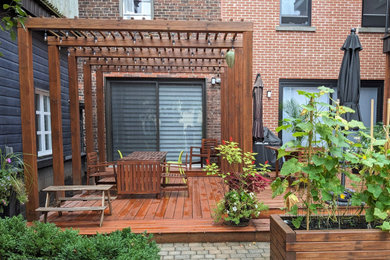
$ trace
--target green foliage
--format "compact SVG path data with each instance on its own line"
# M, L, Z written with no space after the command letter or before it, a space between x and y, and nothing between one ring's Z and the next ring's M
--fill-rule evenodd
M268 184L269 180L262 177L264 175L270 172L268 163L263 164L259 164L259 168L255 166L255 157L256 153L250 152L243 152L238 145L238 143L231 140L232 141L223 141L222 144L215 148L219 153L222 159L227 161L228 165L227 169L223 171L220 168L216 163L210 164L208 161L204 170L209 175L217 175L223 178L226 184L228 184L230 189L243 190L250 192L255 191L259 191L265 188Z
M24 22L27 16L26 12L22 9L22 1L20 0L12 0L7 3L2 4L2 11L3 13L0 22L0 30L5 31L9 31L12 40L16 40L16 29L19 23L20 24L24 27ZM2 54L0 51L0 56L2 56Z
M226 170L222 170L214 163L210 164L208 163L204 170L207 171L207 175L217 175L223 178L225 183L229 186L229 192L226 193L224 199L218 203L214 213L214 220L218 223L222 219L238 224L241 220L259 216L261 210L267 209L267 207L258 201L254 192L262 191L265 187L269 185L269 180L263 177L264 174L269 172L268 164L259 164L260 168L256 168L255 161L254 152L243 152L236 142L231 140L229 141L223 141L221 145L216 148L223 160L226 160L228 166Z
M94 259L159 259L158 254L159 250L155 242L146 233L142 234L132 234L129 228L109 234L99 234L90 237L78 235L78 231L70 229L62 230L53 224L36 222L31 227L27 227L25 222L21 216L17 217L0 219L0 259Z
M28 196L25 187L23 179L23 171L25 167L22 159L21 154L12 153L10 154L4 154L0 148L0 212L3 212L3 207L8 205L10 196L12 191L14 191L19 202L23 203L27 202Z
M282 110L288 115L287 119L283 121L281 127L278 128L281 130L287 130L295 134L292 135L296 138L295 139L294 141L296 145L300 145L303 141L303 137L300 133L302 132L302 127L301 123L305 120L306 115L302 113L302 109L301 107L295 99L290 99L283 103Z
M284 193L289 195L284 197L287 205L287 199L291 198L291 194L301 199L297 203L302 207L306 209L306 228L309 229L311 215L317 213L319 209L328 209L331 214L335 214L337 205L334 203L327 204L326 201L335 199L334 194L342 194L344 189L338 176L342 170L342 163L348 158L348 162L357 162L359 157L349 149L343 149L354 147L358 145L348 140L349 130L354 127L364 128L363 123L355 121L348 122L340 116L348 112L353 112L350 108L337 105L332 105L318 101L321 96L330 94L334 90L323 87L319 87L319 92L315 93L300 91L298 93L308 98L308 103L301 106L301 112L299 117L291 118L286 121L283 128L277 130L285 129L294 131L293 136L303 138L306 144L302 144L295 142L288 142L279 150L279 154L292 158L284 164L281 170L281 175L296 180L292 182L292 187L290 190L285 181L275 180L271 186L273 190L273 197ZM295 221L297 225L302 221L297 218ZM296 211L292 213L299 213Z
M361 168L359 174L362 183L359 192L355 193L353 199L354 205L365 204L367 208L365 211L366 222L381 222L383 224L377 227L383 230L390 231L390 164L389 158L390 154L389 146L390 142L389 138L380 141L376 139L374 134L373 144L373 148L364 148L359 155ZM367 134L361 133L364 138L367 138ZM382 135L378 138L386 138L387 135ZM367 141L371 144L371 138ZM386 132L390 130L385 127Z
M219 223L222 218L226 221L230 221L236 223L234 224L239 224L242 220L246 219L250 219L253 217L258 217L261 211L269 209L268 207L262 203L257 200L256 196L253 192L239 191L235 190L231 190L225 194L224 199L217 203L217 207L214 211L214 220Z

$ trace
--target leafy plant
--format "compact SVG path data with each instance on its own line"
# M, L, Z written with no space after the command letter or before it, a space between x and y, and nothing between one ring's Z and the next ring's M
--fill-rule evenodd
M354 194L353 199L353 205L358 206L364 204L366 205L365 212L366 221L370 223L374 222L375 223L381 222L382 224L377 227L390 232L390 178L389 174L390 170L390 159L389 161L390 151L389 149L390 139L388 135L389 128L386 127L387 134L379 136L381 139L372 138L364 132L361 132L362 138L368 140L372 140L372 150L370 147L363 150L363 151L359 156L361 168L359 172L360 179L359 192ZM384 136L387 139L383 139Z
M345 148L356 147L361 146L350 141L347 136L352 133L348 130L357 127L363 130L364 126L361 122L355 121L348 122L340 116L344 113L354 112L351 108L340 106L336 101L334 105L317 101L321 96L330 94L334 90L324 87L319 87L320 92L314 93L302 91L298 91L298 94L305 96L308 100L307 105L301 105L304 118L293 118L278 128L277 131L286 130L291 128L295 125L301 131L295 131L292 136L305 138L308 141L303 145L290 141L283 145L279 152L279 157L288 156L291 158L284 163L281 171L281 175L287 177L284 179L277 178L271 185L273 192L273 197L283 194L286 202L292 198L296 203L290 207L290 214L298 215L298 207L303 207L306 211L305 221L307 230L310 226L310 219L312 215L323 209L328 210L331 216L335 219L335 215L337 208L336 198L339 194L343 194L345 188L341 184L339 174L343 172L351 178L355 177L343 166L345 161L354 164L358 162L358 158L356 154ZM298 216L294 221L294 225L299 226L303 218ZM289 184L287 179L292 179L291 188L289 188ZM299 198L298 203L295 198Z
M303 130L299 128L299 123L303 121L307 115L307 113L302 113L302 109L299 104L295 99L290 99L283 103L283 111L289 116L282 123L286 125L291 125L288 130L291 132L300 132ZM302 144L303 138L303 136L295 136L296 145L298 145Z
M229 187L229 189L240 190L251 192L258 192L263 190L270 184L270 180L262 176L270 171L267 167L271 166L267 164L259 164L260 168L257 170L255 163L255 157L256 153L250 152L242 152L242 151L237 142L229 141L223 141L222 144L215 148L215 149L219 151L219 155L222 159L227 161L227 169L223 170L215 163L209 164L208 161L204 171L207 171L207 175L217 175L223 178L225 182Z
M215 211L214 218L217 223L223 218L226 221L232 222L238 224L243 220L258 216L261 210L269 208L259 201L258 201L254 193L262 191L269 185L270 181L263 176L264 174L269 172L269 164L259 164L260 168L256 169L254 153L252 152L242 152L237 143L230 138L230 141L224 141L216 148L223 160L227 161L227 168L223 170L220 167L214 163L210 164L208 161L204 171L207 171L207 175L217 175L223 178L224 182L228 185L229 191L225 194L224 199L219 202Z
M253 217L258 217L261 211L269 209L268 207L262 203L257 200L256 195L252 192L247 192L243 190L240 191L236 190L231 190L225 194L224 199L217 203L217 207L214 212L214 220L219 223L223 217L225 221L229 221L235 223L237 226L241 221L250 219Z
M24 22L27 16L26 12L22 9L22 1L20 0L12 0L7 3L2 4L2 12L1 16L2 16L0 24L0 30L5 31L9 31L12 40L16 39L16 29L18 25L19 24L24 27ZM0 56L2 56L2 54L0 51Z
M34 222L33 226L29 227L20 215L19 217L0 219L0 259L85 259L159 259L158 255L159 249L155 241L151 240L152 236L145 234L133 234L129 228L120 231L116 231L110 234L98 234L90 237L79 235L78 231L70 229L62 230L53 224L49 223Z
M3 211L3 207L9 205L9 197L11 196L11 192L15 192L17 198L19 202L23 203L27 202L28 196L25 187L23 179L23 171L25 166L20 154L12 153L4 154L0 148L0 213L4 212Z

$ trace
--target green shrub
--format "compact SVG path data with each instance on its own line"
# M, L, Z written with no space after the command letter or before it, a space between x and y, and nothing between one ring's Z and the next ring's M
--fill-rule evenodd
M0 259L92 259L159 259L158 253L159 249L156 243L151 239L151 235L143 234L133 234L129 227L121 231L116 231L110 234L99 234L90 237L79 235L78 231L70 229L62 230L53 224L48 223L34 222L34 226L26 227L26 221L20 216L18 217L0 219Z

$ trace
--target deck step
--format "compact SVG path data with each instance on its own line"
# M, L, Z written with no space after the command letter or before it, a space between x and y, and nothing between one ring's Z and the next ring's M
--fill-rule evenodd
M56 211L60 212L65 211L63 212L80 211L101 211L106 209L108 207L106 206L102 206L98 207L40 207L36 209L36 211L43 212Z

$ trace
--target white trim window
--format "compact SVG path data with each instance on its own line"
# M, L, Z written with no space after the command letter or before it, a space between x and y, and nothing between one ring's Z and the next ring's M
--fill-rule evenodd
M50 111L50 105L49 92L42 90L37 89L35 92L36 119L37 143L38 157L52 154L51 126Z
M153 0L122 0L122 10L123 18L126 19L145 19L149 20L152 19Z

